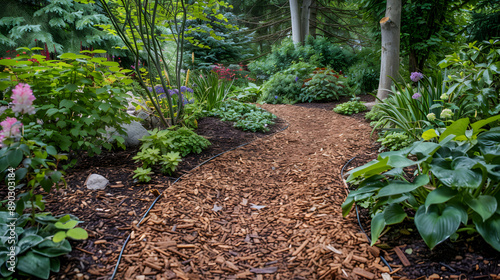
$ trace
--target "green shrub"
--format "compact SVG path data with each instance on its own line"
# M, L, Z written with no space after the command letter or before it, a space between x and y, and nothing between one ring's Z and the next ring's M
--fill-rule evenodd
M20 82L30 84L36 98L33 103L36 109L36 113L25 117L27 126L32 128L33 135L27 135L32 139L38 139L48 144L56 146L63 151L87 151L91 154L101 152L101 147L112 149L111 145L106 137L106 128L113 128L121 134L124 134L121 124L130 122L131 118L126 112L127 105L125 84L133 82L125 75L128 71L120 69L117 63L94 55L104 53L104 51L84 51L80 54L65 53L59 56L61 60L46 61L43 55L29 55L41 48L18 48L27 53L13 59L6 59L0 60L0 65L5 66L7 71L3 72L0 77L0 90L6 90L6 97L10 97L11 89ZM117 134L111 137L120 145L124 142L123 138ZM43 127L38 124L41 119Z
M382 146L380 150L388 150L392 151L396 150L400 150L409 146L413 143L412 139L406 134L402 132L395 132L391 133L387 133L376 141L381 142Z
M302 62L293 64L290 68L275 74L263 85L263 95L262 99L267 103L274 104L289 103L293 103L299 100L302 89L303 81L315 68L313 65Z
M243 88L239 88L234 91L232 96L231 98L240 102L247 103L255 103L261 97L262 93L262 88L253 83L249 83L247 87Z
M227 97L231 89L232 84L232 80L228 80L223 78L219 78L219 75L211 71L207 72L194 73L191 75L190 82L192 83L193 95L196 102L202 106L206 110L211 110L218 107Z
M422 138L428 141L416 141L408 148L398 151L393 151L380 154L377 159L348 172L349 176L347 182L360 182L356 191L351 191L342 206L343 215L346 216L350 211L354 203L369 201L374 198L377 203L369 210L372 215L371 228L372 245L376 242L386 226L400 223L408 217L408 213L416 213L413 220L418 231L427 245L432 249L440 243L449 238L455 239L464 232L470 234L477 233L496 250L500 251L499 231L500 219L498 208L500 201L500 149L500 131L498 127L485 132L485 125L493 126L500 119L500 115L471 124L468 118L456 120L444 130L429 130L423 133ZM417 173L412 183L403 179L403 168L414 167Z
M305 79L301 91L298 101L302 102L325 101L331 101L338 100L341 96L345 96L350 93L348 88L345 83L346 79L342 76L342 72L338 73L331 69L327 68L317 68L310 74L309 78Z
M367 108L362 102L358 101L347 101L349 102L342 103L336 106L333 110L334 112L345 115L351 115L353 114L362 112L367 110Z
M221 118L222 121L227 121L234 122L235 127L245 131L258 132L262 132L269 131L269 126L274 124L273 120L276 116L252 104L246 104L232 100L228 100L219 108L207 113L207 116L213 116Z

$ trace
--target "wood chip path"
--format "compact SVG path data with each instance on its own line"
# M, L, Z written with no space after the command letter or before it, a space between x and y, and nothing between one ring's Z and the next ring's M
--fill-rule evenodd
M340 177L340 170L347 160L356 155L367 153L373 141L370 137L371 129L367 123L326 110L287 105L264 105L263 107L289 122L290 126L284 131L225 154L187 174L181 181L169 187L142 224L134 229L131 239L125 251L115 279L334 279L383 279L382 273L389 272L379 259L380 250L369 247L366 238L360 231L354 216L342 218L340 206L345 197L344 185Z

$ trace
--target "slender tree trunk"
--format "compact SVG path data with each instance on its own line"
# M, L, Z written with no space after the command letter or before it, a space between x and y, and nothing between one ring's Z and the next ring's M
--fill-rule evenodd
M300 13L300 9L298 4L298 0L289 0L290 6L291 17L292 31L292 39L295 45L296 44L300 44L302 36L301 35Z
M305 40L309 34L310 22L310 18L311 6L312 0L303 0L301 14L301 21L300 19L301 27L301 43L305 41Z
M316 0L312 0L310 11L310 26L309 31L310 29L310 35L316 38L317 34L317 6L318 8L317 2Z
M392 83L391 77L396 78L399 72L400 36L401 14L402 5L400 0L387 0L386 12L385 17L380 20L382 40L380 80L377 95L380 100L387 98L390 92Z

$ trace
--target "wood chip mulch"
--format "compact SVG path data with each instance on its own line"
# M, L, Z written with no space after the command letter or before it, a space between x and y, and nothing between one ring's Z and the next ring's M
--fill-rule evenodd
M361 277L372 279L381 279L381 273L390 272L380 261L379 255L385 253L368 246L366 237L360 232L353 215L346 219L342 218L340 206L345 197L344 185L339 176L342 165L354 155L370 153L373 141L369 136L371 129L366 122L335 114L330 111L286 105L263 107L291 123L287 130L221 156L211 162L192 171L175 184L170 186L139 227L132 225L131 239L126 249L115 279L350 279Z

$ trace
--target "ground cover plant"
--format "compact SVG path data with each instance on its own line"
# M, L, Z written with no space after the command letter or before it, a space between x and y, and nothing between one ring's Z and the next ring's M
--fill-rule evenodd
M409 217L405 209L415 210L415 216L411 218L424 241L431 249L448 238L458 239L460 234L470 234L477 233L496 250L500 251L500 244L498 240L500 217L498 210L498 202L500 198L498 161L500 154L498 149L499 129L494 124L499 120L500 115L470 124L469 118L458 119L440 133L436 130L428 130L422 136L426 141L419 141L405 149L380 154L376 160L348 172L348 182L356 182L359 187L354 191L350 192L342 206L344 216L348 214L354 202L365 202L371 199L370 212L373 217L371 224L372 246L376 242L385 227L400 223ZM417 166L413 182L403 179L403 168ZM491 123L494 127L488 130L483 128Z

